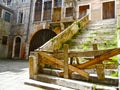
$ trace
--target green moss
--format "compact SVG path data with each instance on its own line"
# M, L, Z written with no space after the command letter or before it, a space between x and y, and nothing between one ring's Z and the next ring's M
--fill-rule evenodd
M80 32L82 32L82 30L80 22L78 22L79 33Z
M118 77L118 71L116 71L114 72L109 76L115 77Z
M119 30L120 28L120 26L117 26L116 29Z

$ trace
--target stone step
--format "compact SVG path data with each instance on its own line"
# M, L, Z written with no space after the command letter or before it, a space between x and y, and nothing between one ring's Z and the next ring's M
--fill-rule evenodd
M91 21L89 23L90 25L94 24L92 25L103 25L108 24L106 25L111 24L116 24L117 20L115 19L105 19L107 20L103 20Z
M100 89L99 90L103 89L106 90L115 90L119 87L112 85L105 85L104 83L104 85L96 83L93 83L93 81L96 81L97 80L98 81L98 80L94 78L97 76L93 75L91 77L92 81L93 80L92 82L92 83L79 80L78 81L79 78L80 80L80 76L79 75L73 76L73 78L77 78L78 79L77 80L69 79L66 79L54 76L43 74L38 74L40 75L36 75L36 80L47 83L49 83L62 86L65 87L77 90L93 90L94 87L96 90ZM118 80L114 78L115 79L112 78L112 79L110 78L108 76L108 81L100 81L99 82L103 82L107 83L105 82L111 83L112 82L112 83L116 84L116 80L118 83ZM113 80L114 81L110 81L112 80L113 79Z
M42 82L30 79L28 81L27 79L24 83L28 85L32 85L32 86L44 88L43 90L45 89L46 90L75 90L70 88L69 88L57 85L49 83Z
M116 20L114 19L110 19L108 20L92 21L88 24L88 25L83 31L78 33L71 39L71 43L69 43L70 45L70 49L75 49L73 48L77 49L75 48L82 49L84 47L85 49L84 44L87 45L87 44L90 45L86 47L89 47L91 49L93 43L97 42L98 43L103 43L103 47L107 41L110 42L110 41L114 42L115 38L117 38L116 24Z

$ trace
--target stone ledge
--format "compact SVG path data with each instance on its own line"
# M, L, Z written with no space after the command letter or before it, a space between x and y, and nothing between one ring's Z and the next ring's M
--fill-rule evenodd
M30 85L38 87L43 88L46 90L46 89L49 90L75 90L73 89L72 89L61 86L53 84L42 82L29 79L30 80L25 81L24 85L25 84Z
M67 79L61 78L54 76L47 75L43 74L38 74L40 75L36 75L36 79L40 81L41 82L48 83L46 85L46 87L49 82L51 85L53 84L65 87L70 88L74 90L94 90L92 89L99 90L117 90L118 87L112 86L102 85L90 83L81 81ZM69 89L60 89L59 87L59 90L67 90ZM55 90L58 90L58 89L56 86L57 89Z
M98 80L97 75L95 74L90 74L90 78L91 79L87 80L83 77L76 73L72 73L71 78L72 79L80 81L83 81L93 83L102 84L109 85L118 86L118 77L105 76L105 80L103 81ZM44 68L44 72L42 73L49 75L55 76L59 76L58 73L63 71L61 70L50 69ZM90 72L90 70L86 71L87 72L92 73L94 72Z

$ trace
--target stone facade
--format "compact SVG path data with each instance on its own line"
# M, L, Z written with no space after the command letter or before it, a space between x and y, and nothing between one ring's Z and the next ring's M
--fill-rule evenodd
M6 54L6 59L7 57L12 58L28 58L29 52L29 47L31 46L31 42L35 34L39 32L41 30L46 29L51 30L57 34L58 34L64 30L65 30L65 28L72 24L75 20L77 20L81 18L87 14L89 14L89 19L93 21L100 20L115 18L117 18L118 13L120 13L120 1L118 0L8 0L11 2L9 2L6 0L1 0L1 4L2 4L7 7L8 7L12 10L13 10L13 19L11 24L12 24L8 35L10 40L9 39L8 45L9 49L4 51L8 52ZM40 39L39 37L37 42L42 42L41 37ZM34 43L33 41L32 45ZM106 8L107 6L107 10Z
M0 53L1 51L0 57L2 58L6 58L8 53L9 47L8 49L9 44L9 40L10 30L12 24L13 16L13 10L10 9L2 5L0 5Z

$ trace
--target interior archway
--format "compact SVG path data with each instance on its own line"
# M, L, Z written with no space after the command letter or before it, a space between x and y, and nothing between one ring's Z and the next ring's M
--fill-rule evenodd
M33 51L38 48L44 44L49 40L55 36L56 36L56 33L53 31L49 29L41 29L43 30L39 30L39 31L35 33L30 42L30 44L29 51Z

